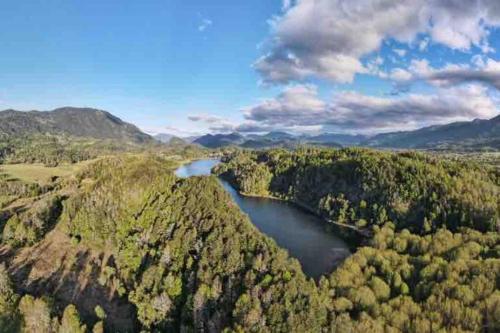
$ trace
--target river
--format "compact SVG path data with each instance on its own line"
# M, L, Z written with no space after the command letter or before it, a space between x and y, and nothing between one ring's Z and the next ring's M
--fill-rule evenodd
M219 179L222 185L238 205L242 211L247 214L254 225L262 232L276 241L279 246L288 250L289 254L300 262L304 271L307 275L316 279L322 275L333 271L350 253L348 244L331 232L326 231L326 223L317 217L291 204L276 199L248 197L242 196L226 181ZM212 167L220 161L213 159L207 159L193 162L182 166L176 170L176 176L183 177L210 175Z

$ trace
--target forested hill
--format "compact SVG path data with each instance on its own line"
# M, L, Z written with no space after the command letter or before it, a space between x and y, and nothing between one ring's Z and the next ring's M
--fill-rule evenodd
M15 136L30 136L43 134L58 135L64 134L75 137L101 139L110 139L135 144L151 143L153 138L139 130L136 126L125 122L108 112L100 110L88 108L84 108L65 107L49 111L32 111L26 112L11 110L0 111L0 135Z
M297 261L292 259L271 240L258 233L214 177L178 179L173 175L171 162L153 157L115 158L98 161L86 168L73 179L50 190L34 186L30 187L0 180L1 189L24 202L34 200L32 205L0 223L1 230L0 259L7 267L0 266L0 332L89 332L104 327L107 332L220 332L225 328L240 332L260 328L266 331L300 332L317 331L325 324L326 313L314 282L306 279ZM45 297L35 298L30 295L40 295Z

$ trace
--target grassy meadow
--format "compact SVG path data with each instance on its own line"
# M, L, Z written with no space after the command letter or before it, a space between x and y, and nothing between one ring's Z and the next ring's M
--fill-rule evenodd
M49 167L45 166L41 163L37 163L31 164L27 163L15 164L8 164L0 165L0 173L6 174L11 178L18 179L25 182L44 183L48 181L53 177L66 177L72 175L83 167L96 160L90 160L72 164L61 164L56 167Z

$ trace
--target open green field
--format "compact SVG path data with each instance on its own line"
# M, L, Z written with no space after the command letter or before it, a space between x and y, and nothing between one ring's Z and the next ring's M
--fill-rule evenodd
M90 160L74 164L62 164L56 167L47 167L40 163L32 164L10 164L0 165L0 173L4 173L13 178L16 178L28 182L33 182L42 183L50 180L50 178L55 176L60 177L64 177L73 174L84 166L92 162L94 160Z
M6 174L8 178L18 179L22 181L29 182L43 183L49 181L53 176L62 177L66 177L76 173L78 171L85 166L97 161L99 158L97 158L72 164L68 163L63 163L55 167L48 167L41 163L30 163L8 164L0 164L0 174ZM186 159L179 155L175 155L171 157L166 157L166 161L172 162L170 163L173 170L181 164L191 161L191 159ZM124 153L123 156L142 156L141 154L133 153ZM100 158L106 157L107 156L101 156Z

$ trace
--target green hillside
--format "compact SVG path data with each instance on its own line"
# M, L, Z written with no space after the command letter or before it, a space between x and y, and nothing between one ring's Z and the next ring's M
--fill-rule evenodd
M142 132L135 126L125 122L113 115L105 111L88 108L66 107L44 112L36 111L24 112L12 110L0 111L0 134L11 136L28 136L40 134L64 135L84 138L121 140L124 143L133 143L138 144L147 143L152 141L152 137Z

